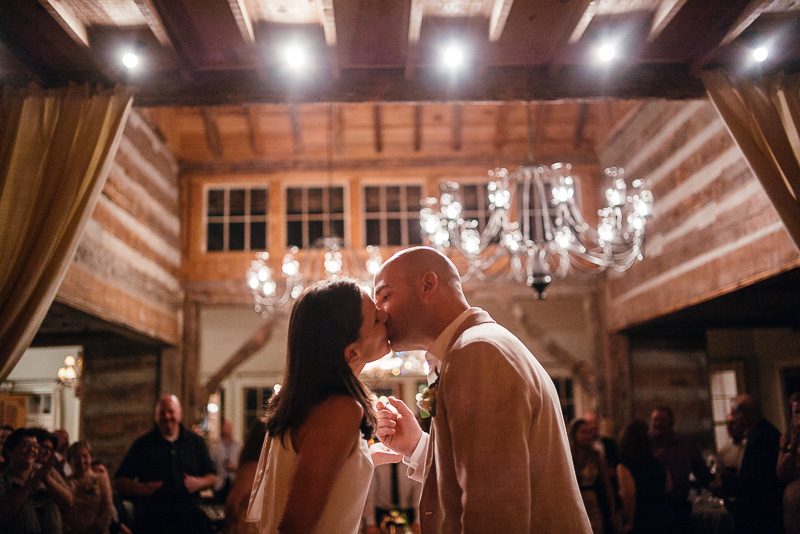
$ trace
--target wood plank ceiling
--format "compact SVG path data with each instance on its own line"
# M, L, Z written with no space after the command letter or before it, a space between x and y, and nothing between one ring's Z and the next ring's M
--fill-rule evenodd
M773 53L761 69L797 70L800 59L800 0L783 0L355 0L4 0L0 6L0 84L21 85L33 81L48 87L72 82L125 83L138 86L138 106L311 102L517 100L610 97L632 98L651 97L684 98L703 94L696 74L703 68L720 64L739 69L751 47L770 39ZM452 39L464 42L468 68L458 76L444 75L436 65L440 48ZM282 63L280 47L292 40L304 41L312 64L302 77L289 76ZM602 68L594 60L596 47L604 37L620 41L620 60ZM141 55L141 67L131 72L121 65L120 54L128 47Z

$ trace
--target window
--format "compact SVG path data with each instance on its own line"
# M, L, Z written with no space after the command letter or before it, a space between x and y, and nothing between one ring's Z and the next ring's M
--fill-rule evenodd
M290 187L286 189L286 213L287 247L296 246L302 248L309 248L318 239L324 237L336 237L344 239L344 186L336 187Z
M255 388L245 388L243 393L244 395L244 415L245 431L249 430L259 419L263 419L268 400L273 395L273 389L269 387L265 388L261 387Z
M714 425L715 442L718 450L729 441L729 437L726 427L726 419L730 409L731 402L738 394L737 371L730 369L712 371L710 374L710 382L712 409L712 414Z
M485 229L491 214L489 208L489 204L487 184L483 183L460 183L462 206L462 218L467 219L478 220L478 228L481 232Z
M419 220L420 204L422 197L422 185L372 185L364 187L365 246L402 246L421 245L422 241L420 224Z
M563 377L552 378L558 394L564 419L567 424L575 418L575 403L573 382L573 378Z
M206 201L206 251L210 252L263 250L267 248L268 192L267 188L237 188L225 187L208 189Z
M542 216L549 212L551 229L557 226L558 217L552 207L552 184L542 182L541 189L535 181L531 181L528 187L528 212L524 213L525 205L525 183L518 183L515 203L523 235L529 235L531 239L537 242L543 241L546 233L543 222Z

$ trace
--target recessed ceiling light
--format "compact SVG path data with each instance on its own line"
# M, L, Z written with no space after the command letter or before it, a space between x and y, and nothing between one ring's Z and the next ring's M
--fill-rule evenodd
M283 50L283 59L286 65L291 69L296 71L300 71L308 67L309 59L306 49L298 43L294 43L285 46Z
M139 56L132 52L126 52L122 58L122 62L125 67L129 69L133 69L137 67L139 63Z
M766 60L769 56L769 52L766 47L760 46L762 47L755 48L752 52L752 57L754 61L758 62L762 62Z
M463 67L466 62L466 55L463 47L455 43L450 43L443 48L441 54L441 61L443 66L451 70L457 70Z
M607 63L612 61L616 56L616 48L613 44L609 43L604 43L598 47L596 51L598 59L603 62Z

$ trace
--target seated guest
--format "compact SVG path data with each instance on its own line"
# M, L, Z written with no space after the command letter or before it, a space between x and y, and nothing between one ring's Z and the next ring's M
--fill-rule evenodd
M134 505L134 532L145 534L173 534L179 532L190 532L194 534L211 533L211 522L199 506L199 494L201 490L211 488L216 480L215 471L204 440L181 424L182 410L179 400L173 395L165 395L158 401L155 412L156 428L134 441L115 474L115 488L122 497L132 498Z
M97 472L92 469L91 447L88 442L78 441L68 448L66 452L66 458L73 474L66 481L73 494L73 506L65 518L65 532L77 534L107 534L112 519L113 509L112 497L109 479L105 471Z
M225 511L226 533L231 534L257 534L258 527L257 523L249 523L245 521L250 495L266 433L266 424L262 421L257 421L249 430L243 447L237 461L238 465L233 485L228 493L225 505Z
M726 429L730 439L727 443L720 448L717 455L717 463L716 476L710 487L714 495L727 501L736 498L734 489L737 484L744 451L744 430L740 421L735 420L730 413L726 421Z
M670 516L666 495L671 488L669 473L661 463L653 457L650 446L647 423L641 420L636 420L624 430L619 442L619 456L620 462L617 467L618 478L625 519L622 532L626 534L669 534L675 532L689 532L675 530L669 520Z
M569 435L573 461L578 482L586 510L594 534L612 534L614 530L612 520L614 513L614 505L613 492L607 469L605 457L594 447L595 439L595 432L591 425L583 419L576 419L570 426Z
M786 534L800 534L800 457L798 449L800 445L800 392L795 392L789 398L789 418L786 431L781 438L779 459L776 472L780 480L785 486L783 496L784 520Z
M9 435L4 444L3 453L8 466L0 475L0 531L6 533L36 533L59 534L63 531L60 509L69 509L72 504L72 496L53 476L56 472L53 468L55 459L51 454L48 461L40 465L36 464L38 458L39 446L34 429L21 428Z
M66 452L70 444L69 437L69 433L64 428L60 428L53 431L53 434L56 439L56 445L55 449L56 463L55 467L61 476L65 478L71 474L71 469L66 457Z

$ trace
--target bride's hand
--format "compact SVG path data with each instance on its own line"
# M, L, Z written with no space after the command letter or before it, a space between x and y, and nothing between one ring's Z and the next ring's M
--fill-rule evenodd
M370 455L374 466L377 466L390 463L399 463L402 459L403 455L392 450L382 443L381 442L377 442L369 446Z

